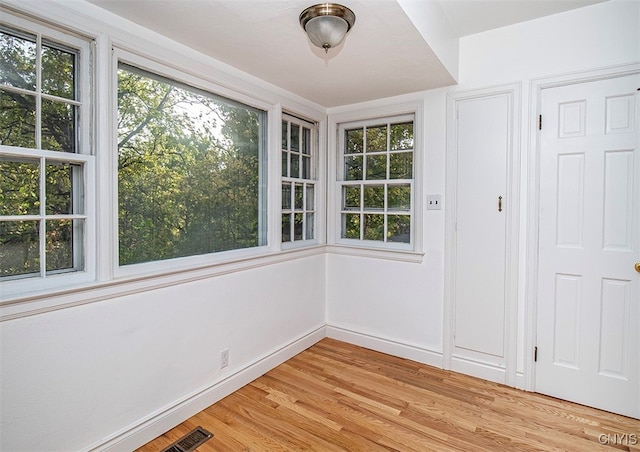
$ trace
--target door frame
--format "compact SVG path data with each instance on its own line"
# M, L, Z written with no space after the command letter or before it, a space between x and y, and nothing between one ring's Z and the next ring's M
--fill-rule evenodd
M530 85L529 102L530 106L529 121L528 175L527 187L528 197L527 205L528 209L526 224L521 225L526 236L525 301L524 324L525 328L524 337L524 389L535 392L535 371L534 352L537 339L538 276L539 197L541 141L538 126L538 119L542 111L542 100L543 90L552 88L620 77L640 73L640 62L626 65L607 67L601 69L532 80Z
M521 96L522 86L518 83L481 89L460 91L451 91L447 93L446 116L447 120L446 155L445 218L445 268L443 319L443 369L462 371L478 377L500 382L516 387L517 349L518 256L520 204L520 162ZM508 215L506 219L505 264L505 318L504 322L505 370L478 362L467 361L454 363L454 334L456 247L457 198L458 174L457 137L458 126L456 110L459 102L487 97L491 97L505 93L509 98L509 115L510 127L509 148L507 156L507 183L505 196Z

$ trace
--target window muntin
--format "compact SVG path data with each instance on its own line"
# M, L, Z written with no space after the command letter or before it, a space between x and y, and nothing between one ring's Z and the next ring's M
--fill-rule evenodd
M127 265L266 245L266 187L264 170L266 146L266 112L120 62L118 72L118 158L119 264Z
M348 243L359 243L370 242L374 246L387 244L391 247L405 248L413 243L413 212L414 182L413 178L414 146L414 120L412 116L385 119L340 125L339 182L340 224L339 229L340 239Z
M88 146L90 95L87 83L89 50L87 41L25 20L19 20L29 31L0 24L0 278L8 293L22 292L48 286L49 276L73 273L78 274L86 270L87 227L91 219L87 213L85 194L92 157ZM26 277L30 278L28 283L19 282Z
M317 179L315 166L316 152L315 148L317 131L316 125L288 115L283 115L282 126L282 139L281 154L282 170L281 191L282 195L281 212L281 240L282 244L312 240L316 238L316 216Z

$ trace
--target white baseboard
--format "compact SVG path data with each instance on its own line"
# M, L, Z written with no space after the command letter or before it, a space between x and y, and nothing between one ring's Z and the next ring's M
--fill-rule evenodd
M450 363L450 370L486 380L498 383L506 384L506 370L505 368L486 363L457 356L452 356Z
M347 328L334 325L327 325L326 330L326 336L331 338L367 348L373 350L437 367L442 369L443 365L442 352L440 352L404 343L390 339L359 332Z
M169 405L147 417L129 426L87 449L89 451L103 451L114 452L134 450L159 436L199 412L237 390L326 337L325 326L323 325L311 331L256 360L229 376L197 391L188 396Z
M323 325L309 332L256 360L248 364L237 372L159 410L86 449L90 452L104 451L108 452L131 451L154 439L199 412L237 390L326 337L332 338L373 350L440 368L443 368L443 353L391 339L360 332L336 325ZM505 378L505 369L452 356L451 370L504 384ZM523 389L525 385L524 373L518 372L516 376L516 387Z

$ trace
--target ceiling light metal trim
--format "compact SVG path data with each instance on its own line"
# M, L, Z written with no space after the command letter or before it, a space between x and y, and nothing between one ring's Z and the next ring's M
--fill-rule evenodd
M324 49L327 53L329 48L333 47L341 43L345 36L351 29L355 23L355 15L352 10L342 5L331 3L323 3L314 5L305 9L299 16L299 20L302 27L309 36L313 44ZM309 22L319 17L338 18L346 23L346 29L337 42L319 42L317 37L314 41L311 35L310 30L306 29Z

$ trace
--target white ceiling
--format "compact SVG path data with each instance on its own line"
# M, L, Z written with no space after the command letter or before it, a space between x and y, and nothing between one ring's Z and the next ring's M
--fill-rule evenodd
M328 53L311 45L298 22L299 13L318 0L87 0L94 4L266 81L326 107L348 104L451 85L455 82L396 0L341 0L340 3L352 9L356 15L356 23L342 44ZM445 15L459 37L599 2L604 0L412 0L417 1L439 1Z
M554 14L602 2L608 0L438 0L451 25L460 37L469 35Z

